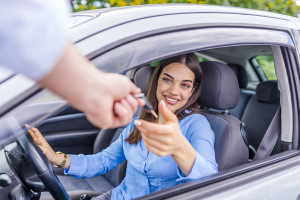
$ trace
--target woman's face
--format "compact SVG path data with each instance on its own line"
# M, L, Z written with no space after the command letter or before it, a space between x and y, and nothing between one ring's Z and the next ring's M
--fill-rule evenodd
M186 104L192 93L194 89L193 87L195 79L195 75L186 65L179 63L173 63L166 66L163 70L158 79L158 81L156 93L158 101L164 100L168 108L173 112L174 112Z

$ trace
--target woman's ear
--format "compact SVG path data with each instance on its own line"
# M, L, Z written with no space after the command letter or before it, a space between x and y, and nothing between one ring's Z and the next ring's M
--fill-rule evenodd
M192 90L190 96L191 97L193 93L197 86L197 84Z
M189 97L189 98L193 95L193 91L192 91Z

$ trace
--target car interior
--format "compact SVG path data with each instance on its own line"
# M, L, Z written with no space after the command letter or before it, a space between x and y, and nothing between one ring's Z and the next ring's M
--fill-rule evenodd
M207 118L215 134L215 148L216 158L220 172L227 170L234 170L234 167L252 162L259 146L276 113L280 107L280 94L276 77L270 78L266 76L265 65L275 72L271 45L245 45L243 46L236 46L194 51L198 58L203 71L201 94L197 100L202 114ZM113 129L102 130L89 123L84 114L68 106L46 119L37 127L55 151L61 151L68 154L93 154L102 151L118 138L124 127ZM71 199L79 199L81 194L97 195L112 189L122 182L126 172L126 161L107 174L91 178L85 178L77 179L73 177L63 175L63 169L53 167L54 172L68 193ZM152 73L158 60L154 60L142 66L137 66L123 72L129 78L146 94ZM273 155L281 152L280 143L280 138L278 138L275 147L271 149ZM41 194L41 199L52 199L51 195L44 190ZM267 60L260 61L257 56L268 56ZM139 116L140 108L134 116Z

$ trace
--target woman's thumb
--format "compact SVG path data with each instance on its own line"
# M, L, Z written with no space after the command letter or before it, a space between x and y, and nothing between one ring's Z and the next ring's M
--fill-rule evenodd
M159 103L158 108L159 111L163 116L167 122L170 121L175 121L173 120L177 121L177 117L176 116L173 112L168 109L164 101L162 99Z

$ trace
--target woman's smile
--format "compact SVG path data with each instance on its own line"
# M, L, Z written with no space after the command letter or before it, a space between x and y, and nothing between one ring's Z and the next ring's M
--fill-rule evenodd
M169 104L174 105L181 100L179 99L168 95L164 95L165 99L165 102Z

